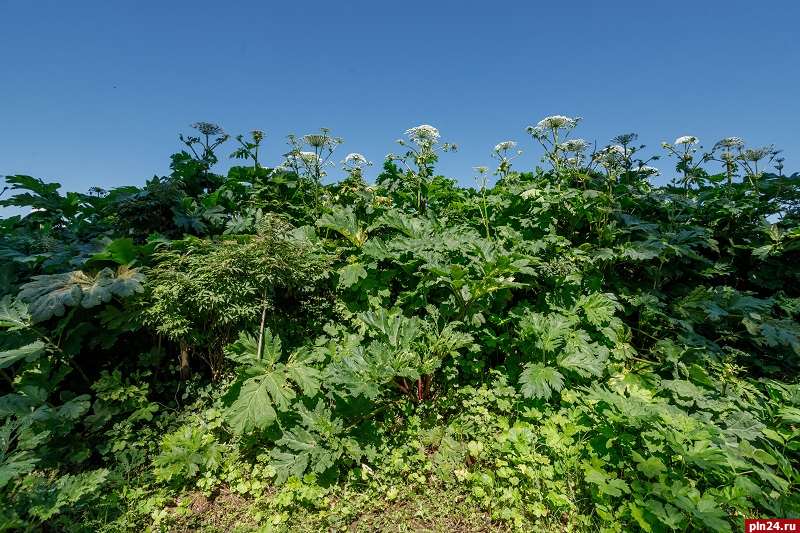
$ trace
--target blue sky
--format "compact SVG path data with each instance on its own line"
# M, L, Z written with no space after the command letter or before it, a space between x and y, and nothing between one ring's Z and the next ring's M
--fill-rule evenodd
M659 144L686 135L696 135L707 148L723 137L739 136L753 149L773 143L783 150L788 173L800 170L800 37L800 1L582 1L558 2L396 1L279 2L275 1L32 1L0 0L0 175L23 174L61 183L64 190L85 192L92 186L142 185L149 177L168 174L169 155L184 148L177 135L195 133L187 126L197 120L219 124L234 136L258 128L268 135L261 158L267 167L281 163L287 134L304 135L325 127L348 141L333 155L337 162L355 151L376 163L367 173L368 182L376 178L386 153L401 151L394 142L409 128L425 123L439 128L442 141L458 142L459 151L442 155L436 170L468 186L474 184L472 166L492 164L489 154L496 143L513 139L524 153L515 163L516 170L533 170L543 152L524 130L548 115L584 116L573 135L605 146L614 135L636 131L647 155L666 155ZM228 169L235 139L220 146L218 173ZM656 161L665 179L674 176L674 158ZM344 173L332 171L329 179L340 179Z

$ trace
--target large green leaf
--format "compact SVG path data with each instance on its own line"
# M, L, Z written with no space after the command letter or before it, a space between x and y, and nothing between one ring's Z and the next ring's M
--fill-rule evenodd
M66 307L72 307L80 304L87 309L110 301L113 296L125 297L144 291L143 284L146 278L137 269L122 265L115 271L109 268L105 268L92 277L81 271L76 271L59 274L34 276L29 283L22 286L19 297L28 302L32 322L44 321L54 316L62 316L65 312Z
M332 411L325 406L325 402L320 399L313 410L307 408L301 402L297 402L296 409L300 417L300 426L285 429L281 438L275 442L276 448L272 451L270 464L276 471L276 483L280 484L286 481L290 475L300 478L307 472L321 473L336 464L346 450L345 443L342 439L342 420L332 418ZM351 448L360 452L358 445Z
M91 284L91 279L80 271L59 274L38 276L32 277L32 281L22 286L19 298L29 301L29 310L32 322L40 322L55 316L62 316L65 312L65 308L75 306L79 304L83 296L81 285L86 284Z
M67 474L59 478L50 488L44 501L30 507L27 512L43 521L47 520L60 513L63 509L68 508L74 510L79 508L95 497L99 490L111 473L108 469L98 469L73 475Z
M362 263L353 263L340 268L338 272L339 276L338 287L341 289L350 287L357 283L359 279L365 279L367 276L367 272Z
M42 356L45 352L45 342L37 341L19 348L0 352L0 369L8 367L24 359L28 362L32 362Z
M256 428L264 429L274 423L277 417L273 404L269 395L267 384L262 380L251 380L241 385L234 401L225 411L225 416L233 431L237 434L245 434Z
M587 322L595 327L599 327L610 322L614 317L615 310L619 307L613 294L593 293L588 295L582 295L578 301L578 305L582 310L586 317Z
M564 378L555 368L539 363L526 365L520 376L519 380L522 394L528 398L540 398L549 399L554 392L559 392L564 387Z
M393 348L409 348L415 339L422 334L421 325L421 321L417 317L408 318L398 313L388 313L385 309L381 308L376 312L370 311L357 315L361 320L370 327L372 331L383 341Z
M323 214L317 222L317 226L333 229L345 237L353 246L360 247L366 243L368 238L368 230L362 227L359 223L354 212L351 207L343 207L338 205L333 207L332 212Z
M11 295L6 295L0 302L0 327L7 327L11 331L27 327L29 318L28 307L25 303L19 300L12 300Z
M647 241L638 241L627 244L619 253L620 256L629 258L635 261L644 261L659 257L664 252L665 246L663 242L651 239Z
M558 366L566 370L576 373L582 377L587 378L591 376L601 377L606 367L606 362L603 356L605 354L607 359L607 349L602 349L597 344L577 343L570 342L559 354L557 360Z
M226 393L223 399L228 406L224 413L227 420L236 434L242 434L257 429L265 429L275 423L278 412L290 411L291 402L297 395L295 388L299 388L305 395L314 395L320 386L320 372L312 366L314 360L312 356L305 352L293 355L286 364L278 362L282 356L282 348L280 338L265 328L262 340L262 357L257 357L258 343L250 334L241 333L237 342L225 348L227 357L241 365L237 370L239 374L234 386Z
M569 318L559 314L554 313L545 315L538 313L527 313L519 322L520 336L524 339L530 338L534 341L537 348L545 353L552 352L563 346L573 329L573 325Z
M286 371L290 379L298 385L304 396L313 396L319 390L321 383L321 372L315 368L307 364L302 360L296 360L286 364Z

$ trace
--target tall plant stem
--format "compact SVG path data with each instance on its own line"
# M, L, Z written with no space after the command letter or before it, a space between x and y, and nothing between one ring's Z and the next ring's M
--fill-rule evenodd
M185 337L181 337L179 342L180 346L181 364L181 376L182 380L188 379L190 375L189 356L189 347Z
M87 385L91 386L93 384L79 364L75 362L73 358L67 356L59 346L48 337L44 335L40 336L45 340L47 344L59 353L63 362L74 369L82 378Z
M267 291L265 288L262 297L263 301L262 306L261 319L259 331L259 335L257 351L257 355L259 359L261 358L263 345L263 337L265 324L266 310L266 301Z
M154 386L157 381L158 376L161 364L162 352L162 335L159 334L157 340L157 346L156 363L153 375L152 382Z

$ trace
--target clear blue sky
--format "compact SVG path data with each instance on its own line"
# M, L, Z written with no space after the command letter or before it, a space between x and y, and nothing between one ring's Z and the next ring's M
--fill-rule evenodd
M548 115L584 116L573 136L604 144L619 133L637 132L649 155L664 154L659 143L694 134L709 149L718 139L738 135L752 148L772 144L783 149L788 173L800 170L800 3L796 1L621 1L573 0L568 2L386 1L287 2L267 1L104 1L0 0L0 175L26 174L63 184L63 189L84 192L91 186L143 185L149 177L168 174L169 155L184 148L177 135L195 133L187 126L197 120L219 124L234 136L258 128L268 135L261 162L277 166L287 150L285 135L314 133L323 125L348 142L335 153L336 162L355 151L375 162L366 177L373 182L387 153L401 150L394 142L413 126L430 123L441 131L441 140L458 142L459 152L442 155L437 170L469 187L475 165L491 165L490 152L496 143L513 139L524 153L515 163L516 170L533 170L543 152L524 130ZM220 172L225 172L236 144L233 138L219 148ZM674 176L674 158L656 161L665 179ZM343 173L333 170L329 179L341 179Z

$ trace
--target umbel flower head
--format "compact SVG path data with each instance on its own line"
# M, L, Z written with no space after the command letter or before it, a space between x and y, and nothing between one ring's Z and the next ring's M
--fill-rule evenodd
M194 128L201 132L202 134L211 136L222 135L226 135L222 127L215 124L204 122L196 122L190 125L190 127Z
M342 164L351 163L355 165L363 165L367 164L367 160L360 154L356 153L351 153L341 162Z
M620 143L618 144L626 145L631 143L638 139L638 134L634 133L624 134L618 135L610 140L613 142Z
M531 126L527 127L526 130L533 135L537 136L543 133L555 133L559 130L566 129L573 129L582 118L583 117L569 118L565 116L557 115L548 117L540 121L535 127Z
M563 146L564 151L568 152L579 153L585 150L591 146L589 142L583 139L572 139L574 140L569 140L564 143Z
M768 147L764 147L754 150L750 149L746 150L742 153L742 158L748 161L756 162L764 158L769 155L772 155L772 146Z
M605 168L610 170L615 168L631 155L633 151L632 149L625 149L623 146L617 145L605 147L601 152L593 155L593 159Z
M263 131L259 130L252 130L250 133L254 140L257 144L266 137L266 135Z
M686 145L695 145L699 143L698 138L693 136L683 136L676 139L674 145L676 146L681 144Z
M323 147L330 142L331 139L332 138L324 134L311 134L302 136L300 139L303 143L316 148Z
M731 137L720 140L716 143L713 150L724 149L728 150L735 149L740 150L744 148L745 144L740 138L736 137Z
M288 164L297 163L314 164L319 161L319 157L315 152L299 151L294 151L284 155L286 156Z
M624 158L629 156L633 153L632 149L627 149L620 145L608 146L607 150L610 154Z
M300 159L307 163L316 163L319 159L318 155L313 152L307 152L303 151L298 154Z
M658 169L654 167L645 165L641 165L635 168L631 168L630 172L638 173L643 174L648 176L658 174Z
M405 133L409 138L413 142L420 145L424 144L430 146L436 144L437 140L440 136L438 129L429 125L422 125L407 130Z
M511 149L515 147L517 144L517 142L511 141L506 141L500 143L494 147L494 152L498 152Z
M489 169L489 167L485 166L477 166L472 168L474 170L480 174L482 174L486 173Z

